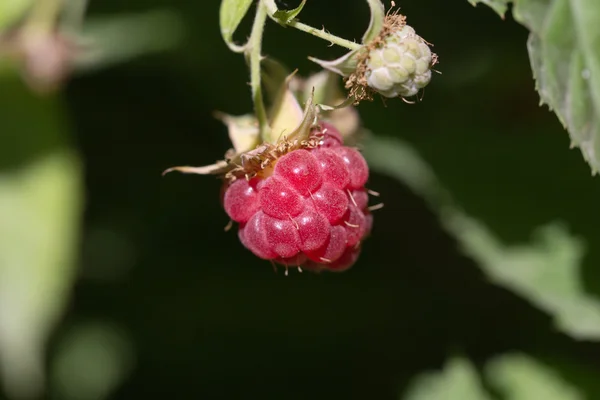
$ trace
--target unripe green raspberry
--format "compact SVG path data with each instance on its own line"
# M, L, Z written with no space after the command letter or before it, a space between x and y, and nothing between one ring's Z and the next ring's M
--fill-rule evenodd
M382 45L370 50L367 62L365 75L368 86L386 97L408 97L416 95L420 89L424 88L429 82L431 78L431 68L434 63L434 56L424 39L417 35L412 27L405 25L401 29L392 33L384 39Z

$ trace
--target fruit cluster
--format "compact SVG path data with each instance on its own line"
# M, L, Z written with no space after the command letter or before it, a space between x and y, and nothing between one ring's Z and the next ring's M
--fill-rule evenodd
M317 147L295 149L278 158L273 164L250 179L239 178L227 184L223 200L225 210L231 219L239 224L239 237L243 245L260 258L273 261L279 264L317 271L325 270L334 271L346 270L354 264L360 252L361 241L371 232L372 219L368 206L368 192L364 187L369 175L368 166L362 155L354 148L344 146L340 133L331 124L321 123L314 133L319 138Z

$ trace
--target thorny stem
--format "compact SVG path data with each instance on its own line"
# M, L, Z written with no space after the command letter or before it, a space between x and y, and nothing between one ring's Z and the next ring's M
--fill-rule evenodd
M266 110L263 99L261 87L261 52L263 32L267 17L267 9L263 2L259 1L257 4L257 9L246 51L246 56L249 57L251 80L251 88L255 111L258 120L261 139L267 136L269 128Z
M300 22L294 19L288 22L287 26L294 28L330 42L331 43L339 46L344 47L350 50L356 50L363 46L362 45L339 37L334 35L327 32L323 29L317 29L315 28Z
M265 1L259 0L257 4L256 14L254 20L249 40L246 46L245 55L249 59L251 80L250 82L256 117L258 121L260 134L263 139L268 137L270 128L268 124L268 119L263 97L261 86L261 63L262 57L261 53L263 33L267 17L273 18ZM317 29L293 19L287 22L286 25L299 30L328 41L333 44L352 50L356 50L362 47L356 43L331 34L322 29ZM60 0L51 0L54 1L62 1Z

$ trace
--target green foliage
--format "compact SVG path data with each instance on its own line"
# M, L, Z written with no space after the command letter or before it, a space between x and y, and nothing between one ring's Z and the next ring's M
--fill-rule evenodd
M557 400L581 400L585 398L582 392L564 380L556 371L532 358L521 354L508 354L492 360L486 365L486 375L491 385L504 395L506 400L527 400L534 399Z
M548 105L556 114L563 125L568 129L573 146L579 147L594 174L600 170L600 25L597 20L600 13L600 2L593 0L559 0L551 1L529 0L521 0L514 3L514 18L531 31L527 46L538 92L542 102ZM483 1L502 15L505 12L507 1Z
M0 76L0 219L0 349L0 378L6 394L15 399L36 398L46 390L46 343L70 297L75 271L82 206L81 168L79 157L70 146L70 134L63 105L59 96L41 97L33 93L19 81L14 67L19 67L18 62L7 62ZM174 47L181 37L181 22L176 14L161 11L135 15L125 15L86 22L83 32L77 31L74 23L69 32L84 43L83 51L75 53L74 66L79 72L95 70L131 59L141 55ZM9 2L0 4L0 27L19 10L22 14L30 3ZM107 376L104 381L96 384L107 390L116 384L115 377ZM109 375L115 373L115 368L107 366ZM98 380L103 376L95 373L92 379ZM4 54L0 54L0 63L5 62ZM85 384L85 380L77 380L78 385ZM92 398L98 398L98 388Z
M403 397L404 400L491 400L482 385L476 370L467 360L460 358L454 358L449 361L442 372L436 373L429 373L419 377L413 381L407 392Z
M559 329L575 338L583 340L600 340L600 300L586 293L582 277L581 268L583 257L583 248L582 241L573 237L560 225L554 224L541 227L535 233L535 240L527 245L507 246L501 243L489 230L475 220L461 216L455 216L448 221L453 232L459 237L466 254L473 258L486 273L489 279L497 284L510 289L530 301L538 307L553 316Z
M458 241L464 253L470 256L483 270L491 281L513 291L553 316L559 329L577 339L600 340L600 301L586 293L580 270L583 257L582 241L569 235L563 227L555 224L542 227L537 232L535 241L526 245L507 246L490 230L481 223L469 216L457 206L448 190L441 184L428 164L407 144L401 141L372 137L365 147L365 154L372 168L378 172L390 175L409 186L414 192L424 197L439 215L443 225Z
M508 4L512 1L510 0L468 0L470 4L476 5L479 3L485 4L491 8L503 18L508 8Z
M495 390L502 394L502 399L509 400L531 400L535 399L556 400L584 400L582 393L565 381L554 371L528 356L517 354L510 354L493 359L486 365L485 378ZM414 379L406 395L401 398L405 400L490 400L495 397L485 391L481 382L482 378L473 365L466 359L457 357L448 361L442 372L429 373Z
M81 40L87 44L87 49L78 55L75 61L75 67L81 72L89 72L113 66L144 55L165 51L175 47L181 40L183 36L182 21L178 14L171 11L156 10L143 13L100 18L92 18L87 20L83 28Z
M516 19L531 30L528 46L531 62L541 99L552 108L569 131L573 145L580 148L584 157L596 173L600 168L600 26L597 19L600 14L600 2L593 0L579 0L575 1L557 0L550 4L544 4L537 1L520 1L515 4L514 14Z
M220 23L221 35L228 46L232 51L239 52L244 52L244 46L237 46L233 40L233 35L252 4L253 0L222 0L220 8L220 14L219 19Z
M0 2L0 34L6 28L10 26L16 22L27 10L30 7L34 0L4 0Z
M46 100L37 99L22 86L10 81L5 77L1 82L0 117L5 130L0 137L0 151L3 161L0 171L0 279L0 314L3 318L0 333L0 365L5 388L10 395L18 398L38 395L42 390L44 378L44 357L46 340L65 304L73 281L81 202L80 169L78 159L67 146L60 106L56 99Z

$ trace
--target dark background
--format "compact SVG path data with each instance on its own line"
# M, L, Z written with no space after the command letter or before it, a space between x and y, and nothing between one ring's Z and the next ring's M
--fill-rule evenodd
M234 231L222 231L228 220L219 203L219 181L211 177L172 174L161 178L161 171L173 165L207 165L220 158L229 146L225 127L211 116L214 109L237 115L251 111L247 69L241 56L229 52L219 34L217 1L107 0L90 2L90 16L112 15L163 7L178 10L185 23L185 40L177 49L72 80L64 92L75 140L84 160L87 199L81 253L81 271L68 312L55 334L51 345L72 325L85 320L105 320L120 325L131 338L136 354L136 366L112 398L390 399L399 397L402 389L417 373L442 366L448 356L461 353L480 365L493 356L512 351L524 351L555 367L562 375L599 396L585 381L600 372L600 346L576 341L555 331L550 318L512 293L488 283L477 265L461 254L453 238L447 235L423 200L395 180L373 173L368 186L381 193L386 208L376 213L373 235L365 244L359 263L344 274L278 273L241 246ZM473 7L463 0L406 0L398 3L416 32L434 44L441 61L422 102L411 106L398 101L363 103L359 108L365 126L378 135L401 137L415 145L467 212L485 223L508 244L528 241L533 228L556 219L567 222L569 230L589 243L584 272L589 291L599 291L596 244L600 242L596 209L600 188L577 150L568 150L569 138L554 115L538 103L526 50L527 31L507 16L504 22L486 6ZM333 59L344 51L298 31L268 23L264 52L281 60L304 75L318 71L306 56ZM364 0L310 0L301 15L303 21L349 39L360 38L368 23L368 8ZM249 20L236 36L241 41L248 32Z

